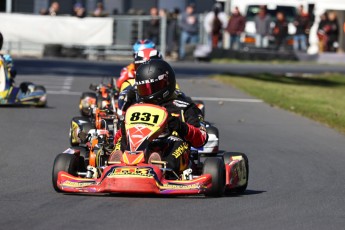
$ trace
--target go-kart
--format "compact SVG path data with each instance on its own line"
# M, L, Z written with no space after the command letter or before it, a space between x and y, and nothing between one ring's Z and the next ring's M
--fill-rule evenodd
M86 139L80 138L80 135L88 134L90 130L95 129L104 129L108 130L110 142L112 141L117 130L118 126L118 117L116 113L116 107L114 110L104 109L102 110L97 107L92 106L91 110L90 117L81 116L83 117L73 117L71 121L69 135L70 144L73 146L77 146L81 144L85 144Z
M153 140L167 134L166 126L168 114L165 108L149 104L136 104L129 107L125 115L125 121L126 137L129 144L120 161L115 162L107 161L105 154L100 153L100 149L88 152L82 151L78 147L70 148L56 156L53 167L52 176L53 187L58 192L87 193L119 193L152 194L182 195L201 194L208 196L220 196L225 192L243 193L246 189L248 182L248 159L244 153L225 153L220 157L208 157L203 164L200 160L200 156L197 151L190 152L190 166L180 174L168 168L166 161L157 161L147 162L149 152L148 147ZM89 143L92 149L107 138L107 130L94 130Z
M93 92L83 92L80 99L79 105L79 109L82 116L90 116L90 108L97 106L97 107L101 109L105 109L111 106L116 106L115 99L118 95L116 90L113 86L117 84L113 78L110 83L108 84L101 83L97 85L91 85L90 84L89 89L95 91Z
M42 107L46 106L47 100L47 96L46 92L45 87L40 85L36 85L30 82L22 82L19 87L14 86L10 79L10 73L6 67L4 62L0 57L0 105L6 105L6 106L10 105L17 106L21 105L32 106Z

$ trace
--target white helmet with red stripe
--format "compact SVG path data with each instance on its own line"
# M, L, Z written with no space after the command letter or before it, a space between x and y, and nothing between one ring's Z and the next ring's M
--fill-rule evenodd
M151 48L148 48L141 50L136 53L134 59L135 69L136 69L143 63L152 59L163 59L161 54L158 50Z

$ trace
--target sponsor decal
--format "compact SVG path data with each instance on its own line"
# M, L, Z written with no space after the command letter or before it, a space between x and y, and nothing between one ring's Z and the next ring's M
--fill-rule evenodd
M180 157L183 153L189 149L189 145L185 142L184 142L171 154L176 158Z
M159 75L157 78L144 80L140 81L138 81L137 80L136 85L141 85L151 83L157 82L162 80L168 76L168 72L165 74Z
M61 186L70 187L76 188L77 187L85 187L93 184L96 182L80 182L68 181L64 181L61 185Z
M190 105L190 103L178 100L174 100L173 103L175 106L180 107L184 107L184 108Z
M149 178L154 176L153 175L151 172L152 169L150 168L143 168L125 167L116 167L118 168L114 168L108 175L108 177L125 176L123 175L130 176L136 176Z
M192 189L200 189L200 184L192 184L188 185L178 184L163 184L163 185L159 187L162 189L183 189L187 190Z

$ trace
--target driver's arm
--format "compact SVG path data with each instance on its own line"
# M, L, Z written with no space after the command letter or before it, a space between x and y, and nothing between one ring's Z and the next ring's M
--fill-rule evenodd
M202 146L206 144L208 137L206 130L205 124L204 123L204 119L202 113L198 107L193 103L190 107L185 110L184 119L185 117L185 123L186 123L188 127L188 131L184 138L186 141L190 142L193 147L197 148Z

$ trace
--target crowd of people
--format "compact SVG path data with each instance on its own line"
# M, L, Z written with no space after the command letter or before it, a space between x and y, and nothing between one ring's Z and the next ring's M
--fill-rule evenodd
M309 45L308 41L310 29L314 22L313 16L308 14L301 4L298 9L298 12L293 21L287 19L283 12L277 11L276 15L268 14L266 6L260 6L257 13L253 19L256 33L253 39L255 47L260 48L269 48L277 50L284 50L289 46L295 51L306 52ZM166 39L167 55L178 54L179 59L184 59L186 55L186 50L187 44L195 45L199 43L200 39L200 25L199 16L195 11L195 5L191 4L186 6L185 10L180 13L180 9L175 9L170 11L153 7L149 10L149 14L153 18L145 23L143 35L159 45L161 33L161 24L160 17L166 16L167 20L167 28ZM247 18L241 14L239 8L235 6L229 17L223 10L221 3L216 3L211 11L205 15L203 23L203 30L207 33L209 46L213 48L219 47L223 47L224 39L224 32L228 33L229 41L229 49L235 50L239 50L243 48L243 36L245 31ZM338 39L340 31L336 14L333 12L325 12L321 17L317 33L319 40L319 52L335 52L339 46ZM78 1L74 6L71 15L76 17L83 18L88 16L99 17L104 17L109 15L105 10L102 2L98 2L96 7L92 13L88 14L84 6ZM58 16L60 7L58 2L52 2L49 8L40 10L40 14ZM144 11L138 12L132 9L127 13L134 14L145 15ZM289 33L289 23L295 26L295 34Z
M108 14L104 9L103 3L101 2L97 2L96 7L92 13L90 14L89 15L86 9L81 2L76 2L73 7L71 14L71 15L79 18L83 18L88 16L97 17L104 17L108 16ZM50 7L47 9L44 8L39 11L40 15L45 15L56 16L60 14L60 6L59 2L56 1L51 3Z

